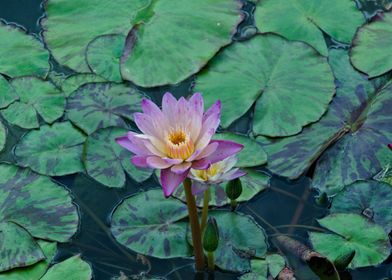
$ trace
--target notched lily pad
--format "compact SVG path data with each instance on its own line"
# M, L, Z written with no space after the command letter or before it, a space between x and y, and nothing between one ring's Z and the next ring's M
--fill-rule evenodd
M18 96L16 94L14 89L8 81L0 74L0 107L1 109L4 108L8 106L16 100L18 99Z
M318 221L321 225L334 233L326 233L310 232L309 236L315 250L321 254L325 255L329 260L334 261L339 257L355 250L355 254L354 258L350 264L350 268L355 268L376 265L382 262L389 256L391 248L388 236L384 229L378 225L373 223L366 218L356 214L332 214Z
M92 280L92 271L91 267L87 262L83 261L79 255L76 255L52 266L45 274L40 280L60 280L58 279L71 280L75 279L82 280Z
M126 179L125 172L138 182L141 182L147 179L151 176L153 171L150 169L141 169L134 166L130 160L132 153L124 149L115 142L115 138L126 135L127 130L115 127L100 129L89 136L86 142L86 155L84 159L84 162L88 175L92 177L99 182L109 187L119 188L124 186Z
M7 134L7 130L3 123L0 120L0 152L4 149L6 142Z
M82 158L83 144L86 138L83 133L78 130L69 122L62 122L60 123L55 123L51 126L46 125L37 130L31 131L24 135L20 141L16 146L15 151L15 156L18 164L25 167L29 167L33 170L39 173L51 176L60 176L80 172L84 170L82 163Z
M6 108L0 111L1 113L8 122L27 129L35 128L39 127L39 122L38 115L47 123L51 124L52 123L63 115L65 107L65 98L61 91L57 89L55 85L47 81L42 80L33 76L26 77L14 78L11 82L18 100L14 102Z
M163 258L186 257L192 255L192 251L186 240L186 235L188 222L184 219L188 214L186 205L178 200L171 198L165 199L161 189L154 189L148 191L136 194L126 199L119 204L113 212L111 224L111 231L117 241L132 250L138 253L159 258Z
M64 93L66 97L68 97L81 86L85 84L92 83L106 82L107 81L103 78L95 74L89 73L84 73L80 74L75 74L70 76L65 79L61 86Z
M92 83L90 84L86 84L80 87L69 96L67 106L67 114L69 119L77 126L88 134L90 134L100 128L104 128L112 126L128 127L124 119L133 120L133 113L140 111L140 106L143 96L141 92L136 89L123 84L107 83Z
M251 272L247 273L243 275L238 279L243 280L267 280L268 275L271 275L275 279L283 268L285 267L285 259L281 255L277 254L269 254L263 259L251 259Z

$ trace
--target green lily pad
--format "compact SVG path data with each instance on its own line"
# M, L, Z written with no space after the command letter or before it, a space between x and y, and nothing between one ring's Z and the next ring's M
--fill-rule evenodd
M215 264L222 269L235 272L245 272L251 269L250 259L253 257L264 257L267 250L266 236L263 228L258 225L253 219L252 217L239 213L223 211L211 211L209 215L216 219L219 230L219 245L217 249L214 253L215 257Z
M0 152L4 149L6 142L7 134L7 130L2 122L0 120Z
M52 182L50 178L35 173L28 169L24 169L4 163L0 165L0 223L2 228L0 240L7 240L7 242L0 242L3 246L7 246L7 248L0 246L0 270L3 271L14 267L25 266L37 262L45 257L40 248L33 239L33 237L52 241L65 242L71 238L78 228L78 217L77 208L72 202L69 192L62 187Z
M354 1L328 0L295 0L291 1L279 0L264 0L259 1L255 13L255 19L257 28L262 32L272 32L281 35L290 40L296 40L305 42L314 47L320 53L326 57L329 53L324 39L323 32L325 32L335 40L343 43L350 44L357 28L363 24L365 20L361 12L358 10Z
M8 106L16 100L18 99L14 89L8 81L0 74L0 108L4 108Z
M334 197L331 209L331 213L354 213L365 216L381 226L388 232L390 232L392 228L392 189L390 185L382 182L374 181L358 181L346 187Z
M268 174L250 169L242 169L248 174L240 178L241 179L243 190L241 196L236 200L239 202L243 202L248 201L260 192L267 188L269 185L270 177ZM226 182L218 185L214 185L210 187L210 206L215 206L219 207L224 206L230 204L230 201L227 197L225 192ZM186 200L184 189L182 185L174 192L173 196L185 202ZM203 197L204 193L200 193L195 196L197 206L202 208L203 204Z
M81 86L88 83L94 83L105 82L107 81L103 78L95 74L89 73L84 73L80 74L75 74L70 76L66 78L62 84L62 89L66 97L68 97Z
M391 70L392 68L392 58L390 54L392 42L392 12L381 15L377 20L376 20L360 28L354 40L352 49L351 50L351 60L354 66L361 71L367 73L371 77L379 76Z
M238 24L242 20L239 1L215 0L201 0L197 1L189 0L176 1L168 0L150 1L150 5L139 13L134 21L137 25L133 28L128 36L127 45L121 63L121 73L124 79L131 81L140 86L150 87L168 84L175 84L197 72L224 46L229 44Z
M37 242L41 249L45 257L46 258L33 265L26 267L17 268L7 271L0 273L0 280L38 280L44 275L46 271L53 259L57 251L57 246L56 242L48 242L41 240Z
M188 222L184 219L188 214L186 205L175 199L171 198L165 199L161 189L154 189L145 192L139 193L128 198L121 202L116 208L113 213L111 223L111 230L113 235L118 242L132 250L138 253L159 258L163 258L186 257L192 255L192 251L186 240L186 235Z
M267 162L267 156L260 144L256 141L246 136L233 133L229 132L225 132L223 133L215 134L213 138L217 140L229 140L244 145L243 149L238 155L238 161L236 165L238 167L250 167L262 165Z
M69 119L78 127L88 134L90 134L100 128L104 128L112 126L117 126L127 128L128 126L124 119L133 120L133 113L140 111L140 106L143 96L141 92L136 89L123 84L107 83L93 83L91 84L85 84L69 96L67 104L67 114Z
M268 274L269 274L275 279L283 268L285 267L285 259L281 255L277 254L269 254L263 259L255 259L251 260L251 272L247 273L243 275L238 279L243 280L267 280Z
M110 34L121 33L125 35L133 27L131 22L138 10L149 4L150 0L136 0L130 1L126 0L114 1L106 1L84 0L82 5L78 2L59 0L52 0L47 2L45 7L47 18L42 21L44 31L43 36L53 56L59 63L68 67L78 72L90 72L85 59L85 53L88 43L98 36L106 34Z
M34 130L29 132L20 140L15 149L15 156L18 164L25 167L29 167L33 170L39 173L51 176L60 176L80 172L84 170L81 160L85 136L80 131L73 127L70 122L63 122L61 123L56 123L51 126L46 125L41 127L40 130Z
M329 173L322 173L316 170L317 178L315 186L331 195L336 193L345 185L349 184L358 179L369 179L385 165L383 157L388 153L386 145L391 137L391 126L385 125L391 117L388 110L388 105L392 100L388 91L392 89L376 90L372 82L368 81L367 78L355 71L350 64L347 52L343 50L331 50L329 60L337 80L337 93L327 112L318 123L305 127L300 134L282 139L274 139L256 138L261 141L268 156L268 163L267 168L273 173L292 179L298 178L319 158L321 154L329 148L328 153L335 150L335 157L330 157L331 168L324 166L324 171ZM338 153L344 149L345 153ZM344 143L349 144L343 148Z
M60 280L58 279L67 280L92 280L92 270L89 264L81 259L79 255L76 255L52 266L40 280Z
M138 182L141 182L149 178L153 173L152 169L143 169L135 167L130 160L132 153L124 149L115 142L115 138L125 135L127 130L115 127L100 129L89 136L86 142L86 155L84 159L84 162L88 175L108 187L119 188L124 186L126 179L125 172L127 173Z
M122 82L122 78L120 72L120 61L125 43L126 37L125 35L111 34L109 35L103 35L96 38L90 42L87 48L86 57L89 66L94 73L106 79L107 81Z
M65 101L64 95L51 83L32 76L27 77L14 78L11 82L16 94L19 98L5 109L1 110L1 113L8 122L27 129L35 128L39 127L39 123L38 114L45 122L50 124L61 117L64 113Z
M0 21L0 36L1 40L0 45L1 52L0 59L0 73L5 74L11 77L30 75L35 75L43 77L48 73L50 67L49 62L49 53L38 39L33 36L27 34L21 28L5 24Z
M222 102L222 109L221 126L226 127L247 112L256 101L253 123L253 131L257 134L272 136L285 136L295 134L301 131L303 126L318 120L326 110L335 92L334 79L326 59L317 54L312 48L302 42L290 42L278 36L270 34L256 36L246 42L238 42L230 46L220 53L209 63L208 67L197 76L195 90L203 93L204 99L207 106L211 105L219 98Z

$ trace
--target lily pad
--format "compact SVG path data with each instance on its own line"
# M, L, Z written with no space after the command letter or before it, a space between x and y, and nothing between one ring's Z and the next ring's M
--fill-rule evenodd
M27 35L25 31L18 27L7 25L1 22L0 23L0 36L1 40L0 45L1 52L0 61L0 73L5 74L11 77L30 75L35 75L43 77L48 73L50 67L49 62L49 52L45 49L43 45L35 36Z
M92 280L92 270L90 266L87 262L83 261L79 255L76 255L52 266L40 280L56 280L60 279L65 280L72 280L76 279L81 280Z
M99 182L109 187L119 188L124 186L126 179L125 172L138 182L141 182L149 178L152 174L152 169L143 169L135 167L130 160L132 153L131 153L124 149L115 142L115 138L125 135L127 130L115 127L100 129L89 136L86 142L86 155L84 161L87 173L90 176Z
M117 206L112 215L111 228L112 233L117 241L132 250L138 253L159 258L163 258L186 257L192 255L192 251L186 240L186 235L188 222L186 220L182 221L188 214L186 205L175 199L171 198L165 199L161 189L154 189L145 192L139 193L128 198L123 201Z
M333 39L342 43L350 44L358 27L364 23L365 19L361 12L358 10L354 1L328 0L295 0L291 1L279 0L265 0L259 1L255 13L255 19L257 28L262 32L272 32L281 35L290 40L296 40L305 42L314 47L320 53L325 56L329 55L323 32L332 37Z
M250 259L253 257L264 257L267 250L267 243L264 229L255 222L252 217L242 214L233 212L221 211L211 211L209 215L216 219L219 230L219 245L217 249L214 253L215 257L215 264L222 269L235 272L245 272L251 269Z
M64 122L60 123L56 123L51 126L46 125L41 127L40 130L34 130L29 132L20 140L15 149L15 156L18 164L25 167L29 167L33 170L39 173L51 176L59 176L76 173L84 170L81 159L82 158L83 144L85 140L85 136L80 131L73 127L70 122Z
M88 83L96 83L103 82L107 81L103 78L95 74L89 73L85 73L81 74L75 74L70 76L66 78L62 84L62 89L66 97L68 97L81 86Z
M195 90L203 93L206 105L211 105L219 98L222 102L222 109L221 125L226 128L237 119L247 112L256 101L253 123L253 131L257 134L272 136L285 136L295 134L301 131L303 126L316 121L324 114L335 92L334 79L326 59L318 54L309 46L300 42L290 42L279 36L270 34L256 36L246 42L238 42L230 46L220 53L209 63L208 67L197 76Z
M62 0L52 0L47 2L45 7L47 18L42 21L44 31L43 35L46 42L54 57L59 63L68 67L78 72L90 72L85 59L85 53L88 43L99 35L120 33L125 34L133 27L131 22L138 10L150 3L150 0L136 0L130 1L126 0L110 1L84 0L82 5L78 2Z
M281 255L277 254L269 254L263 259L255 259L251 260L251 272L247 273L243 275L238 279L243 280L267 280L268 274L269 274L275 279L283 268L285 267L285 259Z
M69 240L77 230L78 224L78 219L77 208L72 202L69 192L62 187L52 182L50 178L35 173L28 169L24 169L8 164L2 163L0 167L0 221L1 229L0 240L6 240L6 242L0 242L2 245L0 249L0 269L1 271L16 267L24 266L35 263L45 257L40 248L33 239L33 237L48 240L60 242L65 242Z
M256 141L246 136L233 133L229 132L225 132L223 133L215 134L213 138L217 140L227 140L242 144L244 147L242 151L238 155L238 161L235 167L250 167L262 165L267 162L267 156L260 144Z
M379 76L391 70L392 68L392 58L390 54L392 42L392 12L381 15L374 21L361 27L355 37L351 51L351 61L354 66L361 71L367 73L371 77Z
M0 152L4 149L6 142L7 134L7 130L2 122L0 120Z
M19 98L5 109L1 110L1 113L8 122L27 129L35 128L39 127L39 123L38 114L47 123L52 123L63 115L65 104L65 96L51 83L32 76L28 77L22 77L13 79L11 82L16 94Z
M241 196L236 200L239 202L249 201L251 199L260 192L267 188L269 185L270 177L268 174L250 169L242 169L248 174L240 178L241 179L243 190ZM226 182L218 185L214 185L210 187L210 206L215 206L219 207L230 204L230 201L227 197L225 190ZM184 189L182 185L174 192L173 196L185 202L186 200ZM195 197L197 206L202 208L203 204L203 193L198 193Z
M310 232L309 236L315 250L329 259L333 261L340 256L347 254L354 250L356 253L354 258L350 264L350 268L355 268L376 265L382 262L389 256L391 247L389 243L388 235L383 228L371 222L366 218L356 214L333 214L317 221L321 225L334 233L326 233Z
M175 1L169 0L161 0L159 1L151 1L147 8L138 13L134 21L136 25L131 31L128 37L127 43L121 63L121 71L123 78L143 87L150 87L168 84L175 84L197 72L224 46L229 44L238 24L242 19L240 11L240 2L236 0L231 1L223 0L200 0L196 1L190 0Z
M268 156L268 163L267 168L274 173L292 179L298 178L319 158L321 154L329 148L328 153L335 151L335 157L327 157L331 159L330 167L323 166L325 172L329 170L328 174L316 170L316 179L315 186L331 195L340 190L343 186L360 179L369 179L385 166L383 157L387 155L388 138L391 139L391 131L392 127L387 125L391 116L388 105L392 100L389 93L391 87L380 90L375 88L372 82L354 70L350 64L347 52L343 50L331 50L329 60L337 80L337 93L327 112L318 123L305 127L300 134L282 139L274 139L256 138L261 141ZM344 143L348 144L344 149Z
M107 81L122 82L122 78L120 72L120 61L125 43L126 37L125 35L111 34L109 35L103 35L96 38L90 42L87 48L86 57L89 66L94 73L106 79Z
M392 189L390 185L382 182L374 181L359 181L347 186L334 197L331 209L331 213L355 213L366 217L383 227L388 232L390 232L392 228L392 211L391 207L392 203Z
M16 100L18 99L14 89L8 81L0 74L0 108L4 108L8 106Z
M123 84L107 83L93 83L91 84L86 84L80 87L69 96L67 106L67 114L69 119L78 127L88 134L90 134L100 128L104 128L112 126L117 126L127 128L128 126L124 119L133 120L133 113L140 111L140 106L143 95L136 89Z

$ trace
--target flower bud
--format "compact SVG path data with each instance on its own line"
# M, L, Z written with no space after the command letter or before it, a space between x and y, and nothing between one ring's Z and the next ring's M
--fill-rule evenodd
M240 197L240 196L242 192L242 184L240 179L238 178L237 178L228 182L226 185L225 191L227 196L230 200L235 200Z
M210 217L208 221L204 232L203 239L203 247L205 251L209 252L213 252L218 248L219 242L219 232L216 220L215 219Z
M316 204L320 206L325 206L329 204L329 200L328 195L324 192L323 192L317 197L316 198Z

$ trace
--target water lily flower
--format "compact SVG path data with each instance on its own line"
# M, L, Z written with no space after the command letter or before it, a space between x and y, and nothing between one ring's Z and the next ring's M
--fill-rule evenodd
M192 185L192 192L194 195L200 193L204 191L211 185L216 185L226 181L229 181L241 177L247 174L238 168L233 168L237 162L237 158L235 154L221 161L215 163L211 165L208 169L202 170L191 169L189 175L193 182Z
M134 113L134 121L142 133L129 132L124 136L116 139L117 143L133 153L132 163L138 167L147 168L161 169L160 179L165 197L170 196L174 191L187 177L190 169L201 170L209 168L211 164L218 162L240 151L244 147L236 142L221 140L211 140L219 125L220 121L221 102L218 101L204 113L204 102L200 93L196 93L187 101L183 96L178 100L170 93L166 93L163 97L161 109L149 99L142 99L142 107L143 113Z

